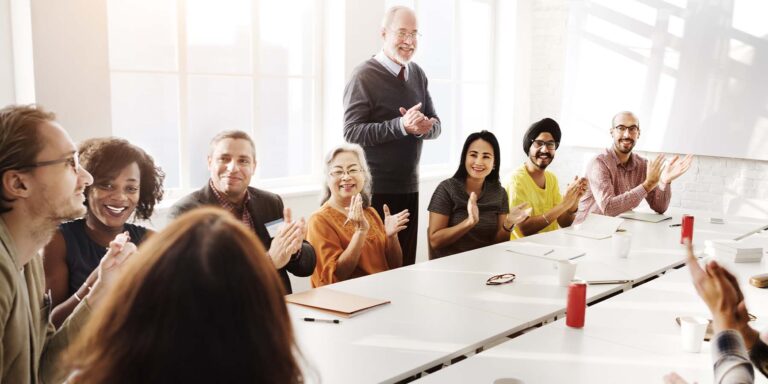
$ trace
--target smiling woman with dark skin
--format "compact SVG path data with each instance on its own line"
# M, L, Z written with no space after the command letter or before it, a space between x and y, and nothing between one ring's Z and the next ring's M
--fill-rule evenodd
M131 217L144 220L151 217L155 205L162 199L164 174L154 163L153 159L141 149L118 137L86 140L79 147L79 158L81 166L93 175L94 183L85 189L87 212L84 218L62 224L43 251L46 286L46 290L50 290L53 308L52 321L58 328L88 291L97 277L93 272L104 255L106 247L119 233L127 233L131 241L138 246L151 231L141 226L127 223Z

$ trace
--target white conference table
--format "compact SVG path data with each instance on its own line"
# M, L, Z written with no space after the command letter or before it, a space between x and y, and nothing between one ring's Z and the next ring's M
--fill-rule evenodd
M551 261L506 252L507 242L480 249L374 275L334 284L328 288L366 296L390 299L391 303L335 324L310 323L302 321L303 317L329 318L323 312L290 304L289 309L300 350L324 383L396 382L449 362L455 357L472 354L480 348L487 348L507 340L507 336L555 319L564 313L568 289L557 284L557 272ZM586 256L578 259L577 277L590 280L623 279L641 281L681 264L685 257L679 245L679 228L669 228L670 221L654 224L627 221L622 227L633 234L632 251L628 259L618 259L610 256L610 240L594 240L567 235L558 231L527 237L526 241L578 247L586 251ZM696 224L695 243L712 238L735 238L758 228L759 221L750 220L735 222L730 221L712 231L705 225ZM588 303L630 288L631 284L589 286ZM518 276L513 284L487 287L485 280L492 275L512 272Z
M664 375L675 370L690 382L707 383L713 380L712 361L708 342L704 342L701 353L682 352L679 327L675 321L675 317L688 315L709 317L709 311L696 293L687 267L669 271L659 278L587 309L585 327L581 329L568 328L561 320L522 335L421 379L418 383L541 383L560 382L583 383L638 383L661 382ZM768 263L764 262L736 264L725 261L719 261L735 274L741 285L749 312L758 318L751 326L759 330L768 327L768 290L755 288L747 283L750 276L768 271ZM756 372L757 382L768 382L760 373Z

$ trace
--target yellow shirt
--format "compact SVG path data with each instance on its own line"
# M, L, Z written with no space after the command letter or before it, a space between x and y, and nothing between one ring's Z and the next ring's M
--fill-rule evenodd
M540 188L532 178L526 169L524 164L515 170L511 177L511 181L506 187L510 209L524 202L528 202L532 209L531 216L537 216L545 213L562 202L562 197L560 193L556 176L552 173L548 171L544 171L545 177L545 188ZM545 232L555 230L560 228L557 220L553 220L550 224L538 232ZM511 236L511 239L519 238L524 236L516 225L514 232Z

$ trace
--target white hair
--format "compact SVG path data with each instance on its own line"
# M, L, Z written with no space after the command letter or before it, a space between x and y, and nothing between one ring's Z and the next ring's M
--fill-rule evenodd
M371 205L371 191L372 179L369 167L363 150L360 145L346 143L337 146L329 151L325 158L325 176L323 184L321 188L323 192L320 201L321 205L330 199L331 195L331 191L328 185L330 176L331 164L333 160L338 154L346 152L355 154L360 164L361 171L365 179L363 187L360 193L363 200L363 207L366 208Z
M391 24L396 15L400 11L408 11L412 13L416 13L411 8L404 6L391 6L385 13L382 19L381 28L388 28Z

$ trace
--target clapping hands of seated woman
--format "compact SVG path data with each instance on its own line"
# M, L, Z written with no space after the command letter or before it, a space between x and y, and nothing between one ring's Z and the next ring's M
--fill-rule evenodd
M384 221L385 231L387 237L392 237L397 235L397 233L405 229L409 220L410 215L407 209L400 212L391 216L389 208L385 203L383 209L385 216Z
M277 232L271 243L268 253L273 262L274 266L278 269L282 268L290 261L291 257L301 249L302 244L307 232L307 228L303 218L297 221L293 221L290 208L284 208L284 222Z
M100 262L97 271L97 279L91 288L87 297L90 299L90 304L94 305L103 295L102 293L108 290L120 276L123 266L128 258L138 250L134 243L130 242L130 237L127 231L117 235L114 240L110 242L106 253Z
M347 212L347 218L345 223L350 222L354 225L357 232L368 233L366 232L370 229L370 225L364 215L363 208L363 198L359 193L354 195L351 199L350 206L346 208Z
M474 227L479 221L479 209L477 205L477 195L473 192L471 192L468 201L467 205L467 209L468 217L464 221L465 224L470 227Z

